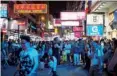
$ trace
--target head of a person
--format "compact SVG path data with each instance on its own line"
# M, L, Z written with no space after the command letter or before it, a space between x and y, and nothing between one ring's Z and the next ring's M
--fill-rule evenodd
M54 39L54 43L59 43L60 41L58 37L55 37Z
M30 37L25 35L23 35L19 38L21 38L21 43L22 49L27 50L29 47L30 49Z

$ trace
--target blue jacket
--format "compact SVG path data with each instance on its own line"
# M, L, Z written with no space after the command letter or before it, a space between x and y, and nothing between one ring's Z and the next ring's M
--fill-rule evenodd
M79 48L79 47L74 46L73 49L72 49L74 54L79 54L80 53Z

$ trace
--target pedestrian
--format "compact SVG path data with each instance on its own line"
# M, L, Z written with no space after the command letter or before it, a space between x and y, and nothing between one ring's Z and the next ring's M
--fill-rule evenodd
M74 64L75 65L79 65L80 63L80 56L79 47L77 43L75 43L73 49L72 48L73 52Z
M66 41L64 49L67 55L67 62L70 63L70 59L71 47L71 43L70 45L69 41Z
M57 60L55 56L49 56L49 61L48 65L50 66L52 74L54 74L51 76L57 76L57 71L56 73L57 65Z
M92 44L91 49L92 50L88 51L88 55L91 60L90 68L89 72L90 76L99 76L99 69L98 71L99 65L99 60L96 50L96 49Z
M53 52L53 57L54 55L57 59L57 64L60 65L60 50L61 46L59 44L60 41L58 37L57 36L54 40L53 49L52 48Z
M113 41L113 48L114 54L112 58L109 63L108 67L108 71L111 72L115 72L115 76L117 76L117 39L116 39L114 40Z
M37 76L38 62L39 64L38 59L39 61L38 57L38 53L37 50L31 47L30 42L30 37L28 36L23 35L22 37L21 35L21 45L23 50L21 51L19 56L20 58L20 62L18 68L19 66L20 71L18 72L20 72L20 76Z

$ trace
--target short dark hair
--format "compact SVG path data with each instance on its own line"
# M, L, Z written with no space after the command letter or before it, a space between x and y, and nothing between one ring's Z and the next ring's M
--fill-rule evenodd
M20 37L22 41L22 39L28 41L26 42L30 42L30 37L25 35L21 35Z

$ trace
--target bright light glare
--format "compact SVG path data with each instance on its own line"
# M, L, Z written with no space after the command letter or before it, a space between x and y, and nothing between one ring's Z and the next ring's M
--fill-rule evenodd
M84 13L86 12L61 12L61 20L81 20L85 19L86 14Z
M63 26L79 26L79 21L62 21L61 24Z

